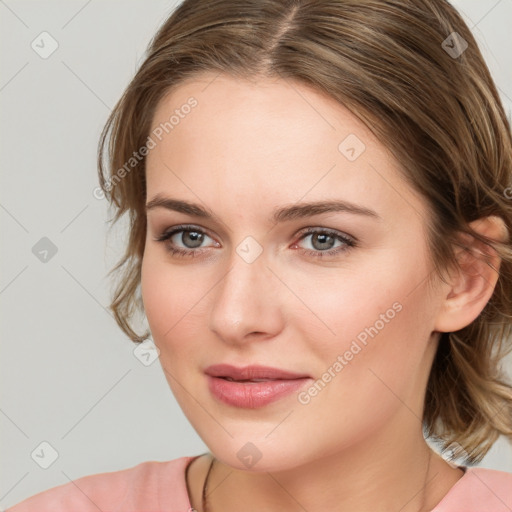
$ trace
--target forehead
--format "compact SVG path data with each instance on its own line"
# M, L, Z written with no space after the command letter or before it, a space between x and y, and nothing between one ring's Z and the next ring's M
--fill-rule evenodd
M248 155L255 153L259 156L273 154L276 159L279 154L276 149L289 141L297 153L322 143L325 152L339 151L338 145L340 138L352 134L359 138L360 142L356 149L362 149L362 145L371 146L373 152L386 152L386 148L379 144L369 128L341 104L309 86L292 81L276 78L240 79L221 74L204 73L177 86L160 101L153 119L152 131L174 117L168 139L175 138L181 134L219 143L224 147L232 140ZM190 110L187 105L193 100L197 105ZM268 142L259 146L255 142ZM252 137L246 138L248 132L252 133ZM172 113L181 114L180 119ZM299 141L308 145L297 145Z
M305 85L277 78L249 81L222 75L207 73L180 84L160 101L153 119L151 134L160 133L161 141L152 135L157 145L147 156L148 196L169 189L189 197L200 192L204 200L234 191L246 210L251 205L261 209L263 198L275 202L296 202L300 200L335 199L364 200L385 209L402 211L409 210L424 217L424 202L403 179L399 171L399 164L365 124L340 103Z

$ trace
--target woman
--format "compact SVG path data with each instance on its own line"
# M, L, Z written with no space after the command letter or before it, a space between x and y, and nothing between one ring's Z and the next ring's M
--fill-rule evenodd
M29 510L197 510L201 512L243 510L502 511L512 510L512 474L448 463L428 446L426 436L451 450L467 464L481 460L499 435L512 436L512 386L499 371L503 355L510 349L512 298L512 147L511 132L492 78L469 30L453 7L445 0L212 0L185 0L159 30L142 65L110 117L100 143L100 185L116 210L116 220L127 212L131 222L126 254L116 269L123 271L111 307L119 324L134 342L143 342L151 333L137 333L130 323L137 308L143 308L169 385L189 420L211 452L166 462L146 462L122 471L89 476L39 494L10 509L14 512Z

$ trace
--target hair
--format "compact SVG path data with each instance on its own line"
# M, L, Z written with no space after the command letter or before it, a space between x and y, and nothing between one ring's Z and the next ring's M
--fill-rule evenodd
M146 233L146 212L145 157L132 162L134 152L146 146L154 113L159 101L176 86L205 72L222 73L241 79L277 77L310 86L339 102L357 116L394 155L407 182L423 197L432 213L426 221L428 247L438 276L457 262L455 248L461 246L460 233L472 236L497 253L501 259L498 282L484 310L471 324L456 332L441 334L427 385L423 417L424 433L446 449L455 446L469 463L479 462L501 434L512 439L512 388L501 367L504 355L511 350L512 326L512 142L511 129L495 85L471 31L453 6L444 0L184 0L159 29L148 47L146 58L114 108L102 132L98 150L99 184L114 210L113 224L127 212L129 221L129 237L123 257L112 270L117 280L110 307L119 326L133 342L142 342L151 333L137 334L130 324L136 312L143 313L140 283ZM487 239L472 230L468 223L487 216L500 216L509 232L504 242ZM132 168L125 172L128 160Z

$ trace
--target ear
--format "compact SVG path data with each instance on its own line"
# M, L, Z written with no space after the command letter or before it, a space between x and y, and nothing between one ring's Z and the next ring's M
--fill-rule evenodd
M456 248L457 260L460 268L455 268L450 275L446 286L442 287L444 296L436 321L434 328L436 332L453 332L465 327L478 317L492 296L498 279L501 260L499 256L492 247L477 240L471 236L463 233L462 240L463 247ZM471 222L470 226L474 231L495 241L507 241L508 231L502 219L495 216L490 216Z

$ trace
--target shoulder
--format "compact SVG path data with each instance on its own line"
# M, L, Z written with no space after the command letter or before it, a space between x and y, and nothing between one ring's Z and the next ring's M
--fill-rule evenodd
M100 510L107 512L116 510L161 510L170 506L169 510L186 512L190 508L185 477L185 470L189 463L197 457L183 457L164 462L150 461L141 463L128 469L85 476L34 495L6 510L6 512L27 512L31 511L48 512L70 511L77 512L96 512Z
M466 468L464 476L457 482L443 499L431 512L455 512L463 509L466 512L510 512L512 509L512 473L476 467Z

